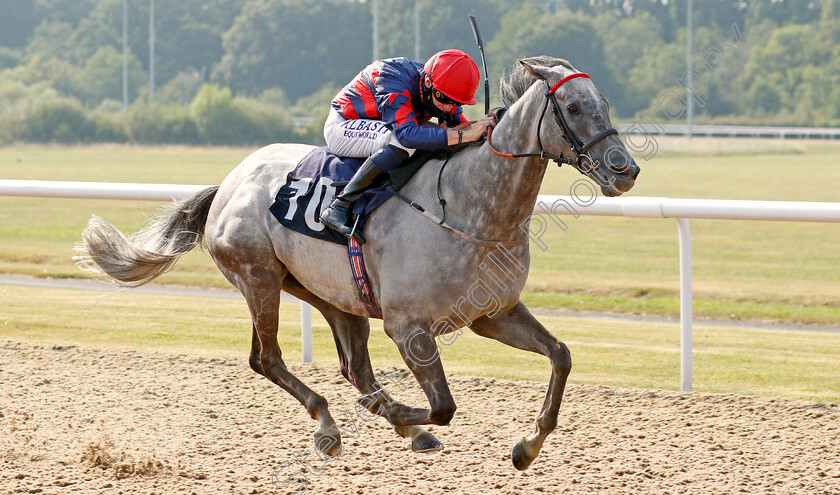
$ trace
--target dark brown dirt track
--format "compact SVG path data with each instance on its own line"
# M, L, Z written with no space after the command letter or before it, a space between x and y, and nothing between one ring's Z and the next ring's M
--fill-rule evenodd
M323 466L311 451L311 437L316 425L293 398L249 369L245 360L228 360L74 347L56 348L0 341L0 493L170 494L175 493L293 493L292 483L282 489L272 484L271 473L298 456L324 472L307 474L309 493L409 494L420 493L516 494L547 493L747 493L840 494L840 405L778 399L570 385L557 429L530 470L519 474L509 462L510 447L521 435L530 432L547 384L451 376L451 387L459 407L451 426L432 428L447 448L435 454L417 455L381 419L369 423L358 416L353 406L358 394L335 370L316 365L290 365L299 377L328 399L334 417L345 428L353 417L359 438L346 439L343 457ZM423 403L418 385L403 375L406 391L386 386L397 398L414 406ZM306 469L298 465L279 470L280 480Z

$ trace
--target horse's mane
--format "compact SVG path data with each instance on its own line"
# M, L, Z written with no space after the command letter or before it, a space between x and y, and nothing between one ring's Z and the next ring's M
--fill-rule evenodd
M532 86L536 79L522 64L516 63L510 73L506 70L500 81L500 96L503 106L508 108L512 105ZM521 59L533 66L551 67L561 66L574 72L578 72L567 60L544 55Z

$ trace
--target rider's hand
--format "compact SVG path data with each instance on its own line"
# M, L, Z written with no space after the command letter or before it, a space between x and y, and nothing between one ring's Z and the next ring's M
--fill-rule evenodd
M482 138L489 128L493 128L496 124L495 114L490 113L473 122L470 127L462 131L462 142L474 142L479 140Z

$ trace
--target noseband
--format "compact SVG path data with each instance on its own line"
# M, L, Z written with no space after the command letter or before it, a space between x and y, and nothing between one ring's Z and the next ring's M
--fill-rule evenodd
M608 136L619 133L616 129L610 128L603 130L585 142L578 137L568 124L555 98L552 97L557 89L568 80L580 77L591 78L587 73L574 73L563 78L553 86L549 86L548 82L544 80L546 91L544 95L546 99L538 124L537 137L540 150L539 153L531 153L513 154L500 152L494 148L491 142L491 131L488 129L487 142L492 152L497 155L506 158L537 157L554 161L560 166L565 163L573 166L586 175L599 166L587 153L590 148ZM549 100L551 102L555 119L557 123L563 131L563 135L577 156L573 159L564 157L562 152L558 155L547 152L543 147L540 136L542 124ZM584 169L583 161L588 162L588 166Z

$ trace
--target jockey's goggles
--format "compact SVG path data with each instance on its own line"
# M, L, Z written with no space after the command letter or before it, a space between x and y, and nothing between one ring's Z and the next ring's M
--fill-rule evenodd
M447 105L462 106L462 103L456 101L448 97L438 90L436 88L433 92L434 98L442 104Z

